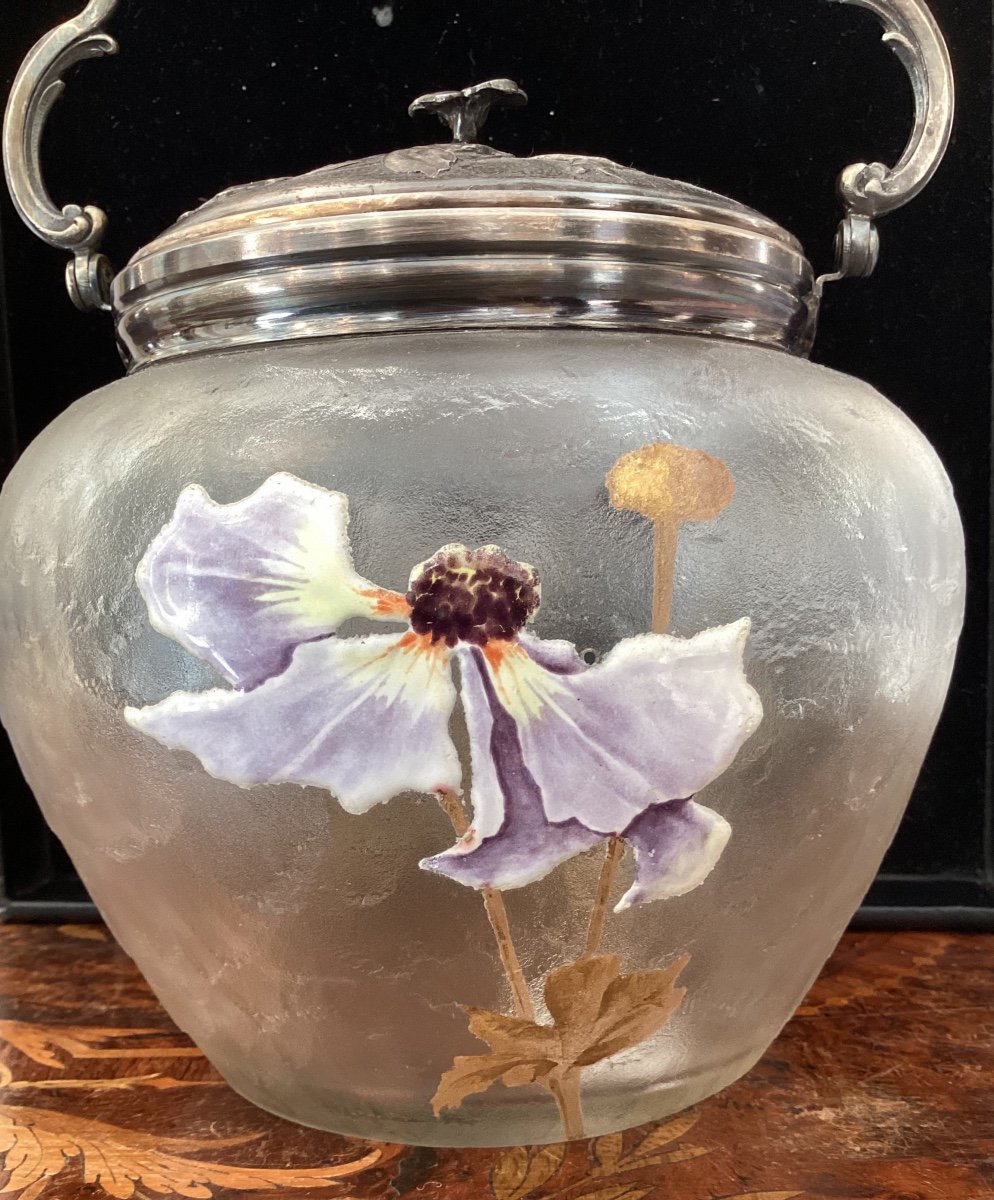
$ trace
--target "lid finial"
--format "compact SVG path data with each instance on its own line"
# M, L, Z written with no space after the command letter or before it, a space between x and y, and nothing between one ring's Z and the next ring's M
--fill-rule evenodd
M457 91L443 91L422 95L412 102L408 110L410 116L423 112L433 113L451 129L455 143L474 143L493 106L520 107L527 103L527 95L516 83L506 78L497 78Z

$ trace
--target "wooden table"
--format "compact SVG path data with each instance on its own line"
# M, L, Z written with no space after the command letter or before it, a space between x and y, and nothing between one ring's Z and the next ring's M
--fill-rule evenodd
M354 1200L739 1200L978 1200L994 1196L994 935L866 932L848 935L794 1019L755 1070L724 1093L675 1118L626 1133L562 1147L442 1151L363 1142L311 1131L272 1118L235 1096L165 1016L133 966L100 926L22 927L0 927L0 1151L5 1159L0 1195L26 1200L149 1200L154 1197L247 1200L339 1197Z

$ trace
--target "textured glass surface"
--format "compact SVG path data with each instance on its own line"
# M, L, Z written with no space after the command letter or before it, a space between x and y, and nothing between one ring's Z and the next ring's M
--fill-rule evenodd
M619 455L653 441L672 441L723 458L737 480L735 500L715 521L681 527L672 627L681 636L751 616L746 673L763 700L765 719L729 769L700 798L731 821L733 837L707 884L685 896L610 915L603 943L633 969L655 967L689 951L684 1004L651 1043L587 1069L582 1097L590 1134L658 1118L728 1083L754 1062L787 1019L857 906L898 824L944 697L963 611L962 539L949 485L930 447L895 408L864 384L771 350L692 338L575 332L381 335L284 346L153 367L79 402L32 445L4 488L0 573L2 714L32 787L112 928L176 1019L244 1095L289 1118L350 1133L433 1144L496 1144L559 1138L558 1114L546 1091L498 1086L436 1121L428 1102L454 1055L481 1053L457 1002L507 1010L507 989L479 895L416 865L452 842L448 821L431 798L405 795L356 818L324 791L287 784L244 790L209 776L191 754L169 750L125 725L122 708L219 683L212 669L151 628L132 572L187 484L198 483L222 503L245 497L274 472L287 471L350 496L355 565L364 577L403 591L410 568L448 542L495 543L542 570L542 606L534 632L601 652L651 624L652 526L640 515L611 508L603 479ZM602 855L576 857L542 881L505 897L525 975L534 980L580 953Z

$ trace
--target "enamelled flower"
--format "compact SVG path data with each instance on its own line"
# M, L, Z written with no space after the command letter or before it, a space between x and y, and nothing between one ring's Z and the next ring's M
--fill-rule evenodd
M494 547L447 546L412 571L407 594L381 589L357 575L351 560L346 497L281 472L239 502L218 505L197 485L182 491L173 517L149 548L135 574L153 626L214 667L232 686L173 694L155 705L124 711L130 725L169 747L191 751L210 774L243 787L288 782L325 788L350 813L361 813L402 793L460 792L463 772L448 726L461 700L470 746L472 826L456 844L420 866L476 888L514 888L535 881L571 857L616 834L635 849L636 878L618 908L683 893L699 885L717 862L731 831L726 819L691 798L725 769L761 719L761 705L741 666L748 620L683 638L649 633L622 640L595 665L587 665L568 642L539 639L525 631L541 602L538 573ZM337 629L354 616L407 625L403 632L339 638Z

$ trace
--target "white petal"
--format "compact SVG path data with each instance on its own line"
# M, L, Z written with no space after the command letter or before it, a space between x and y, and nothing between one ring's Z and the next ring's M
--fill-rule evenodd
M298 646L286 671L249 692L215 689L199 693L177 692L155 706L124 710L127 722L170 748L192 751L210 774L243 787L283 782L324 787L350 812L360 813L403 792L459 791L461 780L460 763L447 729L456 698L447 652L412 633L401 636L380 635L359 639L329 639Z
M180 494L173 517L149 547L135 574L153 626L214 666L239 687L252 687L285 668L296 645L334 632L347 618L360 615L380 619L404 619L407 605L402 596L378 589L354 572L347 533L348 505L346 497L282 473L273 475L248 497L230 504L217 504L200 486L189 486Z

